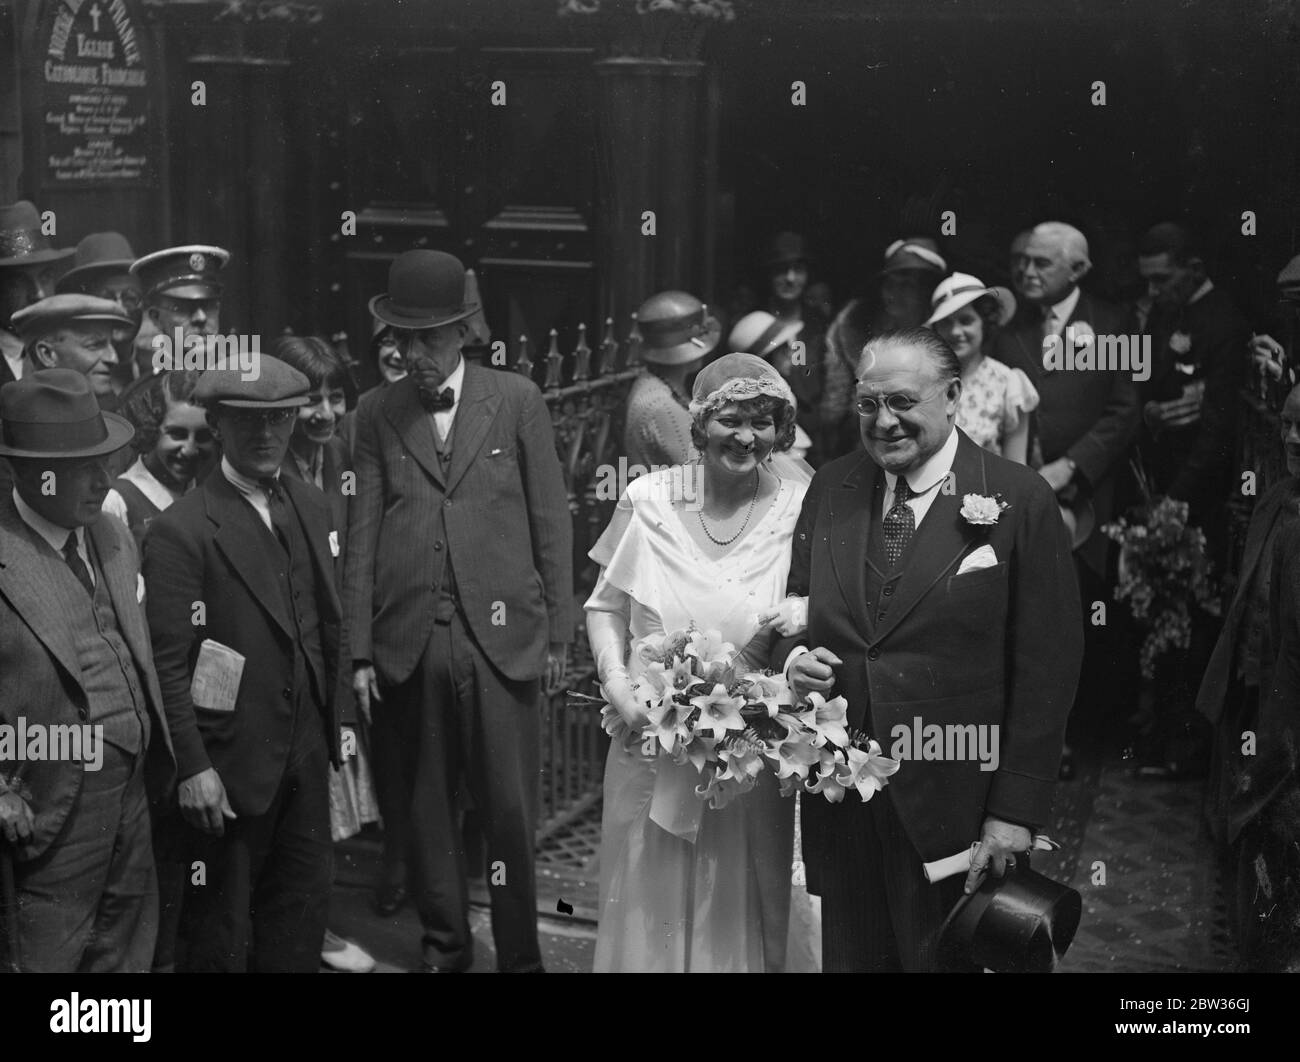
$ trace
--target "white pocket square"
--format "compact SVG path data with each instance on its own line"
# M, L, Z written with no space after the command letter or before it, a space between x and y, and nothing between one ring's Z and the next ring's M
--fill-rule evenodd
M331 556L335 558L339 557L341 551L340 549L339 534L337 530L329 530L328 540Z
M999 563L995 553L990 545L982 545L964 558L957 573L959 575L970 572L992 567Z

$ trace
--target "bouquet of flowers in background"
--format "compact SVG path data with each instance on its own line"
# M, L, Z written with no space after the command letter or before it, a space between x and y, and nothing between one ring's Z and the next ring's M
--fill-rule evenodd
M1221 604L1212 581L1204 533L1200 529L1188 525L1188 503L1164 497L1152 499L1141 467L1133 466L1146 501L1135 516L1105 525L1102 532L1120 544L1119 582L1115 590L1115 600L1128 600L1133 617L1147 630L1140 652L1143 677L1154 678L1157 659L1170 649L1186 649L1190 647L1192 609L1199 608L1218 616Z
M703 777L695 792L718 809L753 787L763 769L776 773L783 795L793 795L800 787L838 803L853 788L867 801L898 768L898 762L881 755L881 747L861 732L850 735L845 726L846 701L842 696L828 700L815 693L797 705L785 676L747 667L742 655L716 631L701 631L692 627L641 639L632 648L643 668L630 686L649 721L634 734L616 708L606 703L602 710L603 727L615 740L640 741L647 755L661 749L680 764L690 762Z

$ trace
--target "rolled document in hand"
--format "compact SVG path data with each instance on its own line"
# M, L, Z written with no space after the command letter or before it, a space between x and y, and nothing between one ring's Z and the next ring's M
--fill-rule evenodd
M953 855L923 864L923 872L927 882L933 884L959 874L966 874L971 869L971 858L975 845ZM1045 835L1034 835L1031 850L1050 851L1059 848L1059 844Z

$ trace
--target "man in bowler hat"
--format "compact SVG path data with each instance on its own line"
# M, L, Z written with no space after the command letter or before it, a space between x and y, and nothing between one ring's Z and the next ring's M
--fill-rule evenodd
M182 904L177 961L178 971L315 972L319 966L332 874L328 797L328 764L341 762L335 683L341 614L333 580L332 529L327 501L317 488L279 474L299 407L307 402L307 377L277 359L262 355L258 378L245 381L238 370L207 370L195 391L224 447L220 468L155 519L144 544L147 609L167 717L177 750L179 812L185 823L188 860L203 863L205 880L189 879ZM225 680L226 697L194 684L196 672Z
M28 734L24 748L0 753L0 865L0 882L13 884L13 894L0 887L11 969L36 972L148 972L158 919L158 897L150 835L149 798L164 800L174 778L174 761L148 635L139 603L141 586L135 542L120 521L99 518L110 480L104 461L129 441L134 431L124 418L100 411L84 375L68 369L37 370L0 388L0 453L12 462L15 486L0 497L0 723L10 735ZM45 735L44 751L36 755L32 735Z
M355 670L354 689L363 711L370 711L376 740L401 747L401 778L410 814L412 888L423 929L422 972L463 972L473 963L464 854L455 795L463 782L473 797L486 839L494 937L500 971L533 972L543 969L537 935L533 848L539 774L539 694L562 681L572 628L572 530L549 414L537 386L521 376L467 364L460 353L475 306L465 302L465 270L459 260L442 252L419 250L400 254L390 269L388 291L372 300L371 313L395 330L410 376L362 396L357 415L354 461L357 481L345 575L347 635Z

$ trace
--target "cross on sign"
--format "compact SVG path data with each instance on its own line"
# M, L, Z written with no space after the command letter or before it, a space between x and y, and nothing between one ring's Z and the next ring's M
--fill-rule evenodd
M97 33L99 28L99 20L101 16L101 11L97 3L91 7L89 12L92 20L93 32Z

